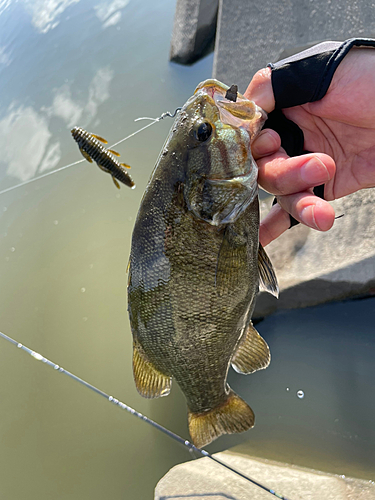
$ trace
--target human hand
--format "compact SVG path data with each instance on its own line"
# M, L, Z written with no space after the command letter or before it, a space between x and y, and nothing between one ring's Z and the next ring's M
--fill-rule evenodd
M333 209L326 200L334 200L364 188L375 186L375 51L370 48L355 48L350 50L337 69L327 92L321 100L282 110L286 117L296 123L304 132L304 148L313 153L290 158L280 146L280 138L275 131L268 129L262 131L253 144L252 150L259 167L259 184L267 191L276 195L278 202L260 224L260 241L264 247L290 227L289 214L301 222L312 228L325 231L332 227L335 215ZM271 82L271 69L265 68L256 73L245 93L245 97L254 101L269 113L276 107ZM312 187L325 183L325 201L313 195Z

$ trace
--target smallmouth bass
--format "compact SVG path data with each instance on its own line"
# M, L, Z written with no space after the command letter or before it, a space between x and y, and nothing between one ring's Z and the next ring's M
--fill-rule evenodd
M236 100L226 98L227 86L215 80L207 80L198 86L193 96L186 102L173 125L144 194L134 228L129 266L128 307L133 339L133 370L136 388L143 397L153 398L169 394L173 377L186 396L190 436L195 445L201 447L225 433L243 432L254 426L254 414L248 404L232 391L227 382L227 375L230 364L239 372L247 374L269 366L270 356L268 345L252 325L251 318L259 286L278 296L278 285L272 266L258 239L259 222L257 166L251 155L250 142L259 132L267 116L257 105L238 94Z

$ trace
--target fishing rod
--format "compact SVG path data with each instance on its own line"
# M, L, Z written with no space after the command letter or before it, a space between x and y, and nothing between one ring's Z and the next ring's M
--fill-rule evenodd
M133 415L162 432L181 444L187 447L190 452L194 452L213 461L247 481L273 495L281 500L289 500L288 498L278 493L274 490L264 485L215 457L205 450L197 447L189 441L184 439L141 413L82 379L46 358L44 356L1 332L0 337L32 356L35 360L40 361L54 369L54 370L67 376L103 397L108 401Z

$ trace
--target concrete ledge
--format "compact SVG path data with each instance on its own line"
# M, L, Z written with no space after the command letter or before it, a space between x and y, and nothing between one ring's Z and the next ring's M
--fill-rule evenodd
M191 64L193 63L213 50L215 41L218 6L218 0L177 0L173 31L171 43L170 60L182 64Z
M291 500L375 500L375 485L373 481L366 481L342 476L338 476L262 459L254 458L229 452L214 454L218 458L259 482L273 489L278 493ZM198 499L203 500L266 500L272 498L269 493L235 475L207 458L203 458L198 460L182 464L173 468L160 480L155 489L155 500L194 500Z
M280 237L269 245L266 250L275 268L281 292L279 300L265 293L260 294L257 301L254 317L265 316L277 310L311 306L331 301L375 294L375 189L366 189L331 203L335 209L336 215L345 215L336 221L331 231L324 233L299 225L287 231ZM268 212L273 198L271 197L261 203L262 218Z
M213 77L229 84L236 83L239 87L240 92L244 92L255 72L269 63L277 61L286 55L298 52L307 46L326 40L343 40L353 37L372 37L374 33L372 4L365 0L342 0L338 3L324 0L301 0L294 2L271 0L261 2L240 0L221 0L216 40Z

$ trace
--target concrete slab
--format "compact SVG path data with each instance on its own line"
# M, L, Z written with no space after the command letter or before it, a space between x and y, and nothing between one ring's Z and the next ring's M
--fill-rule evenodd
M254 317L265 316L277 310L311 306L331 301L375 294L375 189L366 189L333 202L336 215L345 215L336 221L332 229L325 233L319 232L298 224L265 248L275 268L280 288L280 296L278 300L266 293L261 293L258 297ZM261 202L261 213L263 217L269 210L273 197Z
M213 76L228 84L236 83L239 87L240 93L244 91L254 73L269 62L273 62L321 41L328 40L343 40L353 37L374 37L375 11L371 2L364 0L343 0L339 2L332 0L290 0L286 1L270 0L261 2L241 0L220 0L213 71Z
M173 30L172 35L170 55L170 60L182 64L191 64L212 51L214 47L216 29L218 6L218 0L177 0Z
M217 458L273 489L290 500L375 500L375 485L373 481L367 481L341 476L337 476L317 471L247 456L228 451L222 453L214 454ZM155 500L194 500L198 499L217 500L266 500L272 498L271 494L237 476L232 472L227 470L207 458L203 458L198 460L178 465L170 470L158 483L155 490Z

